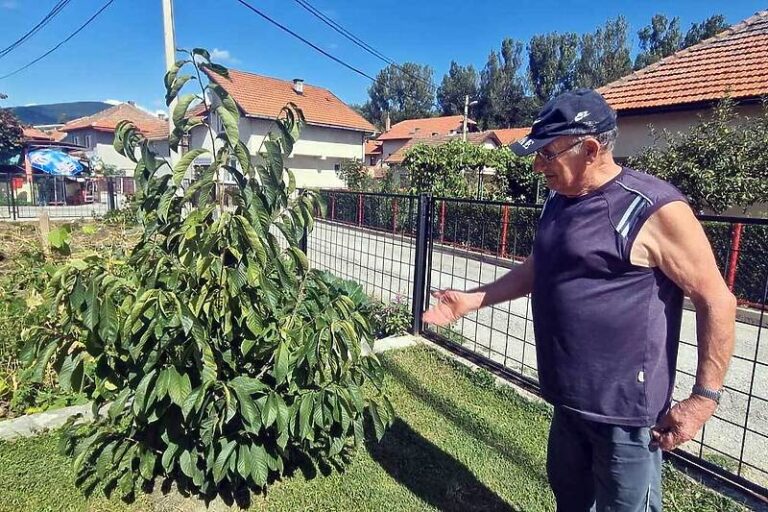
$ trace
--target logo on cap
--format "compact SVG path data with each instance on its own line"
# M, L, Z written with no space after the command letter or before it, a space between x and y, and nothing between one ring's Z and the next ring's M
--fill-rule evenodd
M584 111L578 112L574 118L574 122L578 122L587 117L590 116L590 112L586 110Z

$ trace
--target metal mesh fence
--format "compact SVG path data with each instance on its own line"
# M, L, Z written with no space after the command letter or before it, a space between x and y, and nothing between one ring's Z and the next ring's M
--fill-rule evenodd
M426 291L448 288L471 289L499 278L530 253L539 211L537 206L450 198L429 199L429 229L423 234L416 232L418 197L323 191L328 211L309 238L308 254L314 266L360 282L368 293L386 301L405 296L412 305L415 254L420 243L428 249ZM725 279L739 299L740 305L736 331L736 350L726 382L726 393L717 412L696 439L684 445L682 455L764 495L768 477L768 350L761 340L767 321L764 317L768 279L768 260L765 251L768 241L768 220L715 217L701 217ZM422 331L485 361L501 367L525 382L537 386L537 365L530 302L528 297L480 310L463 318L449 328L422 327ZM694 382L697 358L695 310L687 299L682 322L675 401L687 397ZM435 303L427 292L424 307Z

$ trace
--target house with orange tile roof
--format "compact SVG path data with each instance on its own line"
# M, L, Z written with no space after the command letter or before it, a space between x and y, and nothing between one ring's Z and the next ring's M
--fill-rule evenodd
M138 108L131 102L116 105L95 114L70 121L60 128L59 132L67 132L62 141L86 148L86 156L91 159L99 159L105 165L113 166L127 175L131 176L135 167L135 163L117 153L112 146L114 138L115 128L120 121L127 120L133 122L146 138L150 140L152 149L161 157L169 158L169 148L168 143L169 125L167 120Z
M687 131L698 122L701 116L710 116L712 107L720 100L728 96L736 101L738 113L743 116L754 116L761 112L761 100L768 95L768 11L762 11L716 35L602 87L599 91L617 112L619 133L614 155L622 159L637 153L654 142L649 130L649 124L659 131L666 129L673 133Z
M424 139L441 136L461 135L463 128L463 115L437 117L405 120L395 124L378 136L376 140L382 142L382 157L385 163L393 155L414 138ZM477 122L467 119L468 132L477 132Z
M377 168L382 166L383 163L382 152L383 141L371 139L366 141L364 150L365 156L365 164L370 168Z
M405 157L406 152L411 148L419 144L434 146L442 145L452 140L460 140L462 135L454 134L452 135L438 135L427 137L414 137L409 140L402 146L383 161L388 165L393 166L401 164ZM485 147L494 149L503 145L493 129L488 131L467 133L467 142L477 145L481 145Z
M293 172L299 187L345 187L344 182L336 175L343 161L352 159L363 160L365 156L365 139L374 133L374 127L365 119L326 88L308 84L299 79L288 81L229 68L229 79L209 71L208 77L227 91L240 109L240 136L254 156L261 150L263 140L274 128L274 120L285 105L291 102L297 105L303 112L306 122L299 139L285 163ZM211 147L210 132L204 127L196 127L190 133L190 147ZM214 104L206 119L216 132L224 129L216 113ZM203 158L210 162L210 155Z

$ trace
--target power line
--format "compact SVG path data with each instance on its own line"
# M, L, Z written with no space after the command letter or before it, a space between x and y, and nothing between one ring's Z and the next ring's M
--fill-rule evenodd
M5 48L0 51L0 59L18 47L34 35L46 25L69 4L71 0L59 0L46 15L43 19L18 39Z
M60 42L55 46L34 60L10 73L0 77L1 80L8 78L28 68L48 56L66 43L84 29L100 15L105 10L116 0L109 0L83 24L66 38Z
M419 76L413 74L390 58L346 29L334 20L330 18L315 7L306 0L293 0L298 4L317 18L337 32L367 52L386 63L396 68L408 76L427 85L430 88L434 87L434 83Z
M236 0L241 4L271 23L292 36L311 47L318 52L329 58L335 62L356 73L368 79L373 82L377 80L363 71L346 62L324 50L292 30L273 19L258 9L254 7L244 0ZM430 101L430 106L438 106L434 101ZM416 98L410 97L412 99Z
M375 79L363 71L347 63L324 50L287 27L281 24L250 4L244 0L236 0L241 4L261 17L297 39L308 45L320 53L348 69L372 81L375 81Z

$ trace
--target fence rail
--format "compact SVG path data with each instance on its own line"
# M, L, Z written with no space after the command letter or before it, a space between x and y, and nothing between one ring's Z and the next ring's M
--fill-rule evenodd
M333 191L321 191L326 203L325 215L308 239L308 255L313 265L360 282L368 293L384 300L408 300L414 314L414 330L488 366L535 390L538 376L530 301L527 297L481 310L461 319L449 329L421 325L420 313L434 301L428 292L443 288L468 289L496 280L531 252L540 206L501 202ZM768 502L768 348L761 342L768 320L765 316L766 293L768 289L768 219L704 216L699 217L711 242L721 271L740 302L735 354L725 384L726 394L717 412L695 439L677 451L677 458ZM694 382L697 357L695 311L687 300L682 321L674 401L687 397Z

